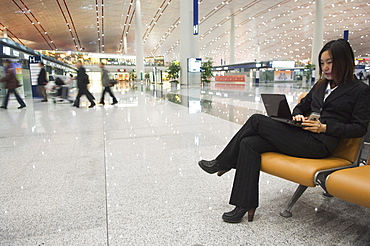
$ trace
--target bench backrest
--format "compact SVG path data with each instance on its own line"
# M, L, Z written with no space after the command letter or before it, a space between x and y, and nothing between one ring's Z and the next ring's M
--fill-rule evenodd
M359 151L361 147L362 142L362 138L349 138L347 139L341 139L341 140L337 147L332 156L348 160L352 163L355 162L358 157Z

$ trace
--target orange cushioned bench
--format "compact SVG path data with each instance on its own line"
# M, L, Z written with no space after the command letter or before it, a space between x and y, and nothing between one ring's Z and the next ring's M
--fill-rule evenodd
M293 215L290 211L294 204L308 187L314 187L320 184L325 190L325 180L328 174L337 170L357 166L362 143L362 138L356 138L352 139L342 139L332 156L321 159L317 159L299 158L285 155L280 153L269 152L261 154L261 171L265 172L269 174L283 178L299 184L299 186L293 196L286 209L280 213L284 217L290 217Z
M370 166L364 166L346 169L334 172L327 177L326 184L326 188L329 193L334 196L343 200L357 204L365 207L370 208Z

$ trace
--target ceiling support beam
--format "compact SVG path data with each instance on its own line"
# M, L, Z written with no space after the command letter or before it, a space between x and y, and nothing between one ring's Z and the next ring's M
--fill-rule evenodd
M143 80L145 72L144 65L144 53L143 49L142 30L141 9L141 2L140 0L136 0L135 19L136 24L135 29L135 34L136 54L136 71L137 79L139 80Z
M324 0L316 0L316 8L314 26L313 41L312 46L311 59L311 63L315 65L316 66L315 73L315 80L319 79L319 68L318 57L319 53L322 48L323 44L324 24Z
M199 40L198 35L193 35L193 28L194 30L193 21L193 1L189 0L180 0L180 33L181 31L180 38L180 61L181 71L180 80L182 85L188 85L194 83L200 83L200 74L198 78L188 78L188 76L197 75L195 74L188 73L187 62L187 58L199 58Z
M230 57L229 64L234 64L235 62L235 16L233 12L232 12L230 16L230 25L231 23L230 30L230 51L229 49Z

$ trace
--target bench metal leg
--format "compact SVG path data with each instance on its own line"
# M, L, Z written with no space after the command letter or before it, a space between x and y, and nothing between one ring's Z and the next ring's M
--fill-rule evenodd
M290 201L287 208L284 211L280 212L280 215L286 218L291 217L292 215L292 213L290 211L296 202L298 200L308 187L307 186L299 185Z
M327 197L332 197L334 196L329 193L325 191L324 193L323 191L323 195Z

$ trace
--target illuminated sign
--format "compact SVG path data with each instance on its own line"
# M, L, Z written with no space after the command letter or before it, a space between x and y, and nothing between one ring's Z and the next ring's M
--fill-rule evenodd
M198 14L198 0L193 0L193 35L198 35L199 31Z
M272 61L272 67L275 68L294 68L295 66L295 62L293 61Z
M40 62L41 62L41 56L29 56L29 63L32 64L36 64Z
M200 58L188 58L188 72L201 72L201 63L202 59Z
M10 56L10 51L11 53L10 47L5 47L4 45L3 49L3 53Z

